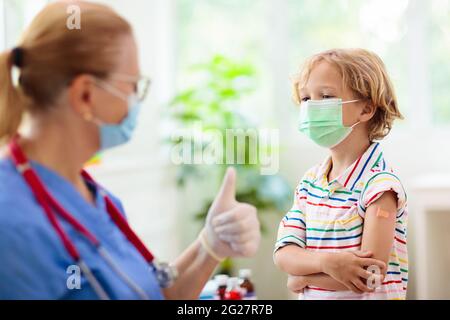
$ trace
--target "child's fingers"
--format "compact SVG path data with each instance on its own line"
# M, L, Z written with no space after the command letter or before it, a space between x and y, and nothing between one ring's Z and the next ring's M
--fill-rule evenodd
M289 276L288 279L287 284L287 288L291 291L295 293L299 293L303 291L304 287L303 281L302 277L298 276Z
M356 287L362 292L373 292L373 289L368 288L366 285L364 285L362 281L358 278L354 280L353 281L354 286Z
M376 259L370 258L363 258L361 259L360 260L360 266L365 267L373 266L378 266L380 269L385 270L386 266L386 264L382 261Z
M364 292L360 290L359 291L358 287L357 287L351 282L349 282L345 284L349 290L353 291L352 292L360 294Z
M369 279L373 274L374 273L364 270L366 269L360 268L362 269L358 269L357 274L360 278L367 279Z
M371 272L363 269L359 269L357 272L360 278L367 279L371 278L374 279L380 279L382 282L384 279L384 274L382 271L380 274Z

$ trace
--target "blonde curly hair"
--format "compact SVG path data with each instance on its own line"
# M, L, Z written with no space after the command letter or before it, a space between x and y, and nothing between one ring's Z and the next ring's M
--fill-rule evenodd
M398 108L397 100L392 83L387 73L385 65L379 56L372 52L362 49L332 49L314 55L306 61L299 75L293 79L293 97L296 103L300 103L300 96L299 89L305 85L313 68L321 61L325 61L337 67L342 76L344 86L350 88L359 99L368 99L376 108L375 114L369 123L369 137L370 141L383 139L390 132L393 123L395 119L404 119Z

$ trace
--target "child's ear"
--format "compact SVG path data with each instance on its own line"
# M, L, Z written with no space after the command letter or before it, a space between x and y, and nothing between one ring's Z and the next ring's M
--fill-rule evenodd
M365 102L365 104L362 111L360 121L365 122L366 122L372 119L372 118L375 114L377 108L376 107L373 103L373 102L369 100L370 101Z

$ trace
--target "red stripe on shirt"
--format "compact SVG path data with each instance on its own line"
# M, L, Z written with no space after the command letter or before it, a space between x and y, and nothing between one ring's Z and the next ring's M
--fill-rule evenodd
M403 244L406 244L406 242L396 237L395 236L395 240Z
M391 281L387 281L382 283L382 285L386 285L388 284L395 283L399 284L403 282L400 280L393 280Z
M307 201L307 205L308 204L315 206L324 206L329 208L340 209L349 209L352 207L350 206L333 206L326 204L321 204L323 203L318 204Z
M363 155L361 155L358 160L357 162L353 168L350 174L344 184L344 187L347 187L347 185L350 179L357 167L359 163L362 158Z

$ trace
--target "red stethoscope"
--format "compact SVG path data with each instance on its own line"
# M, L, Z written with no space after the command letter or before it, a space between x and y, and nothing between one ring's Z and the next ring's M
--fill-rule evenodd
M132 290L138 294L141 299L149 299L148 295L129 277L121 270L101 244L98 239L68 212L65 210L46 188L30 164L17 142L17 136L9 144L10 155L17 170L22 176L32 191L37 201L44 211L49 221L61 240L66 250L76 263L100 299L107 300L110 298L100 283L96 278L89 267L82 258L76 247L62 227L57 217L57 215L68 223L97 249L98 253L113 270ZM177 271L174 266L164 263L156 261L153 255L147 248L131 228L119 210L103 190L85 170L80 173L85 180L96 185L104 199L107 211L111 219L130 242L138 251L154 270L160 287L165 288L172 285L177 276Z

